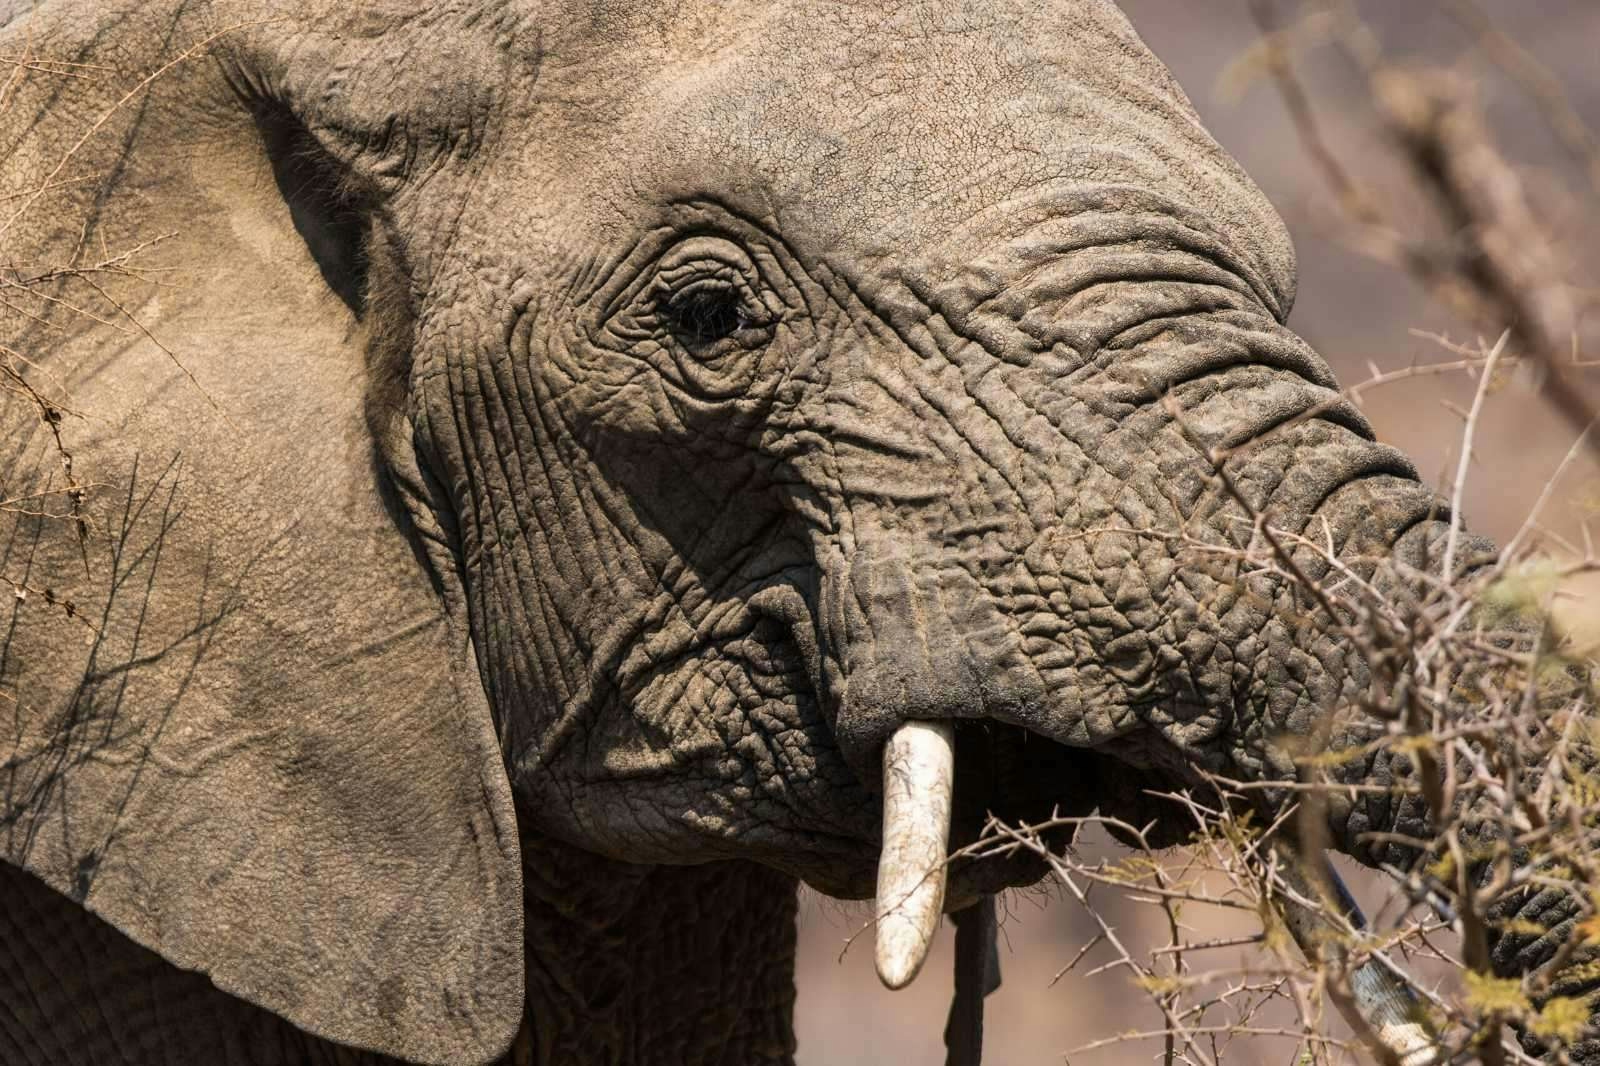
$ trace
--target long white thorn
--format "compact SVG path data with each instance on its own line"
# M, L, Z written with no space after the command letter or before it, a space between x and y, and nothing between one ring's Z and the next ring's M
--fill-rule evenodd
M886 745L883 761L883 831L877 883L876 968L882 983L892 990L902 988L915 977L925 960L940 920L944 898L954 770L954 726L945 722L911 721L898 728Z

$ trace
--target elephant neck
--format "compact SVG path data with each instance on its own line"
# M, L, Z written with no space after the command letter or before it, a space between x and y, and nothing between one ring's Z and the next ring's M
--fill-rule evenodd
M527 1007L510 1062L586 1066L607 1064L692 1066L701 1062L792 1063L795 1045L793 1030L796 885L795 879L750 863L726 862L687 867L643 866L613 861L546 838L523 834Z

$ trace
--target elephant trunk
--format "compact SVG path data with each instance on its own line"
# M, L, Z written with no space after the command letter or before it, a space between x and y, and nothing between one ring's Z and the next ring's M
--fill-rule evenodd
M954 847L973 836L972 811L1023 821L1073 807L1139 805L1142 789L1200 784L1200 770L1242 780L1292 780L1303 773L1307 737L1359 751L1389 727L1370 713L1375 671L1405 672L1363 629L1383 600L1403 619L1444 585L1447 554L1456 578L1490 558L1492 546L1454 528L1447 509L1399 452L1377 443L1362 416L1338 394L1326 365L1246 286L1174 240L1134 279L1113 255L1084 246L976 272L943 284L902 280L892 331L860 341L825 385L822 450L792 452L822 574L817 614L822 686L840 747L863 780L878 788L886 742L911 720L954 724ZM1365 791L1327 807L1330 842L1370 864L1399 859L1392 833L1421 835L1427 823L1424 800ZM1495 967L1521 971L1558 951L1560 935L1489 936ZM1391 782L1402 759L1381 745L1332 771L1339 781ZM1553 930L1571 915L1545 899L1515 905ZM1128 772L1083 772L1110 757ZM1296 795L1257 791L1276 810Z
M1095 805L1148 822L1142 789L1203 784L1201 771L1249 781L1295 780L1308 738L1359 751L1389 727L1370 713L1372 684L1406 669L1362 629L1389 603L1392 619L1412 615L1442 586L1490 558L1492 546L1455 528L1448 510L1400 452L1376 442L1363 416L1340 396L1325 362L1281 322L1287 303L1204 235L1204 226L1170 203L1094 202L1082 193L1067 213L1028 223L982 256L947 252L889 278L851 280L857 327L773 428L820 570L815 616L819 687L841 751L868 787L880 787L885 746L908 721L951 723L954 745L953 847L969 840L986 813L1017 821ZM1328 803L1330 842L1370 864L1401 854L1370 834L1420 833L1427 823L1423 800L1367 791ZM1400 758L1381 746L1332 770L1339 781L1392 781ZM1489 937L1496 966L1523 969L1560 938ZM1288 789L1253 793L1275 810L1296 797ZM1567 912L1526 901L1558 925Z
M834 352L809 401L794 404L794 427L777 427L821 574L816 617L824 700L841 750L863 781L876 788L884 743L907 720L953 720L972 721L1002 722L1068 747L1113 752L1154 771L1182 773L1195 767L1256 777L1293 767L1272 751L1275 737L1309 733L1325 709L1361 690L1367 675L1360 654L1296 584L1372 580L1398 588L1449 532L1442 506L1399 452L1375 442L1361 414L1341 398L1322 359L1281 324L1275 304L1174 206L1075 203L1071 216L1046 220L960 271L904 273L876 289L857 281L886 327ZM1123 242L1107 248L1110 205ZM1262 555L1266 541L1280 545L1282 560Z

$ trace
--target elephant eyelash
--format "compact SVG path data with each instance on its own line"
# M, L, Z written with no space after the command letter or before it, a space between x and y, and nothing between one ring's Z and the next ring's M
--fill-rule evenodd
M655 317L682 346L692 352L706 351L728 340L745 340L744 347L753 347L766 339L759 334L772 326L770 319L744 287L722 277L703 277L658 295L655 301Z
M661 305L660 313L675 336L691 348L703 347L728 338L755 325L743 295L736 287L712 280L696 283L668 297Z

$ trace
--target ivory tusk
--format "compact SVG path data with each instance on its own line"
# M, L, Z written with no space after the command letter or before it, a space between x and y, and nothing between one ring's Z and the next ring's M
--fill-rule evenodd
M954 766L953 725L945 722L910 721L899 727L886 744L883 761L883 831L877 883L876 968L882 983L890 989L901 989L914 978L924 962L940 920L944 900Z

